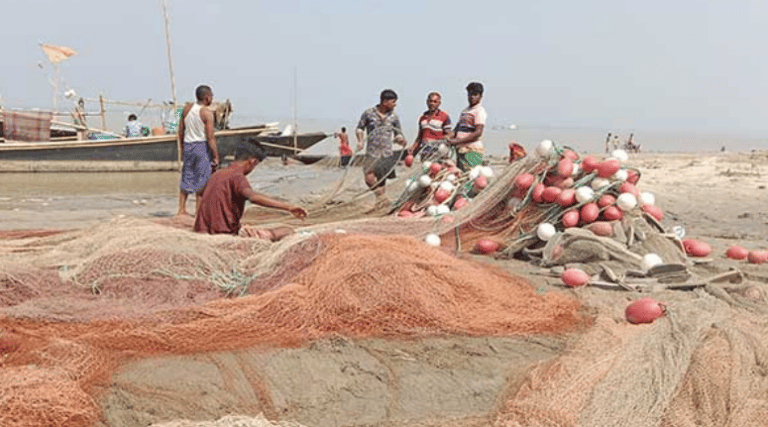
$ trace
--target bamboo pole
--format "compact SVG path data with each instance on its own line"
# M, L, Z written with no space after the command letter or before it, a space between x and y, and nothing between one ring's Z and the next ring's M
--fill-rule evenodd
M78 130L87 131L97 132L101 133L115 136L123 138L123 136L106 130L92 128L85 126L64 122L55 120L51 120L51 123L62 126L70 127Z
M106 127L106 116L104 99L103 95L99 95L100 110L101 122L101 126L104 130Z

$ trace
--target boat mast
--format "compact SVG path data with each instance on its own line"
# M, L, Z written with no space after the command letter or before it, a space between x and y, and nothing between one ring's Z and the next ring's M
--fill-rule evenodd
M294 113L293 140L294 150L294 154L298 153L297 146L297 137L298 133L297 124L297 93L298 89L297 84L297 68L298 67L294 66L294 97L293 101Z
M166 0L160 0L164 16L165 28L166 41L167 55L169 64L170 80L173 104L174 114L176 113L177 103L175 88L175 82L171 49L169 22L169 18Z

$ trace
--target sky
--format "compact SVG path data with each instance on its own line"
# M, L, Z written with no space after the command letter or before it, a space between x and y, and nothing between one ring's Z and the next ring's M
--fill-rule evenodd
M455 117L466 104L466 83L480 80L487 88L483 102L491 125L566 128L604 128L683 131L692 130L761 135L768 131L765 115L768 96L768 1L734 0L582 0L496 1L332 0L322 1L168 0L172 52L177 97L181 101L192 100L195 87L203 82L212 86L217 100L231 99L237 116L265 120L293 118L295 108L300 122L315 120L355 123L364 109L376 104L381 89L392 88L399 94L397 111L403 122L415 128L428 92L436 90L443 94L443 108ZM111 0L0 0L4 18L0 30L3 48L0 70L0 102L7 107L51 108L51 67L38 44L68 45L79 53L60 66L64 87L86 97L159 101L172 99L161 0L118 2Z

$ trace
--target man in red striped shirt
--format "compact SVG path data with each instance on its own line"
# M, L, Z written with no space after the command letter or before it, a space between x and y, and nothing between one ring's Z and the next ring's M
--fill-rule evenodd
M451 123L449 115L439 108L441 104L441 95L437 92L429 92L427 99L427 104L428 110L422 114L419 120L419 128L418 133L412 147L407 152L412 155L421 149L421 156L422 160L436 156L439 142L447 137L451 130Z

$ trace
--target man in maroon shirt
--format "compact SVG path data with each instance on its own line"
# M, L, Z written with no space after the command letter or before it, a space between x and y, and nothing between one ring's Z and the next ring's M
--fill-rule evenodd
M202 192L200 207L197 212L194 228L196 232L215 234L237 234L248 237L258 237L275 241L291 233L290 229L286 227L271 229L258 229L241 225L240 221L244 212L246 201L263 206L286 210L298 218L303 219L308 215L303 207L286 204L254 191L251 187L246 177L266 156L265 150L250 142L245 142L238 146L235 155L235 160L226 168L215 172L209 179Z

